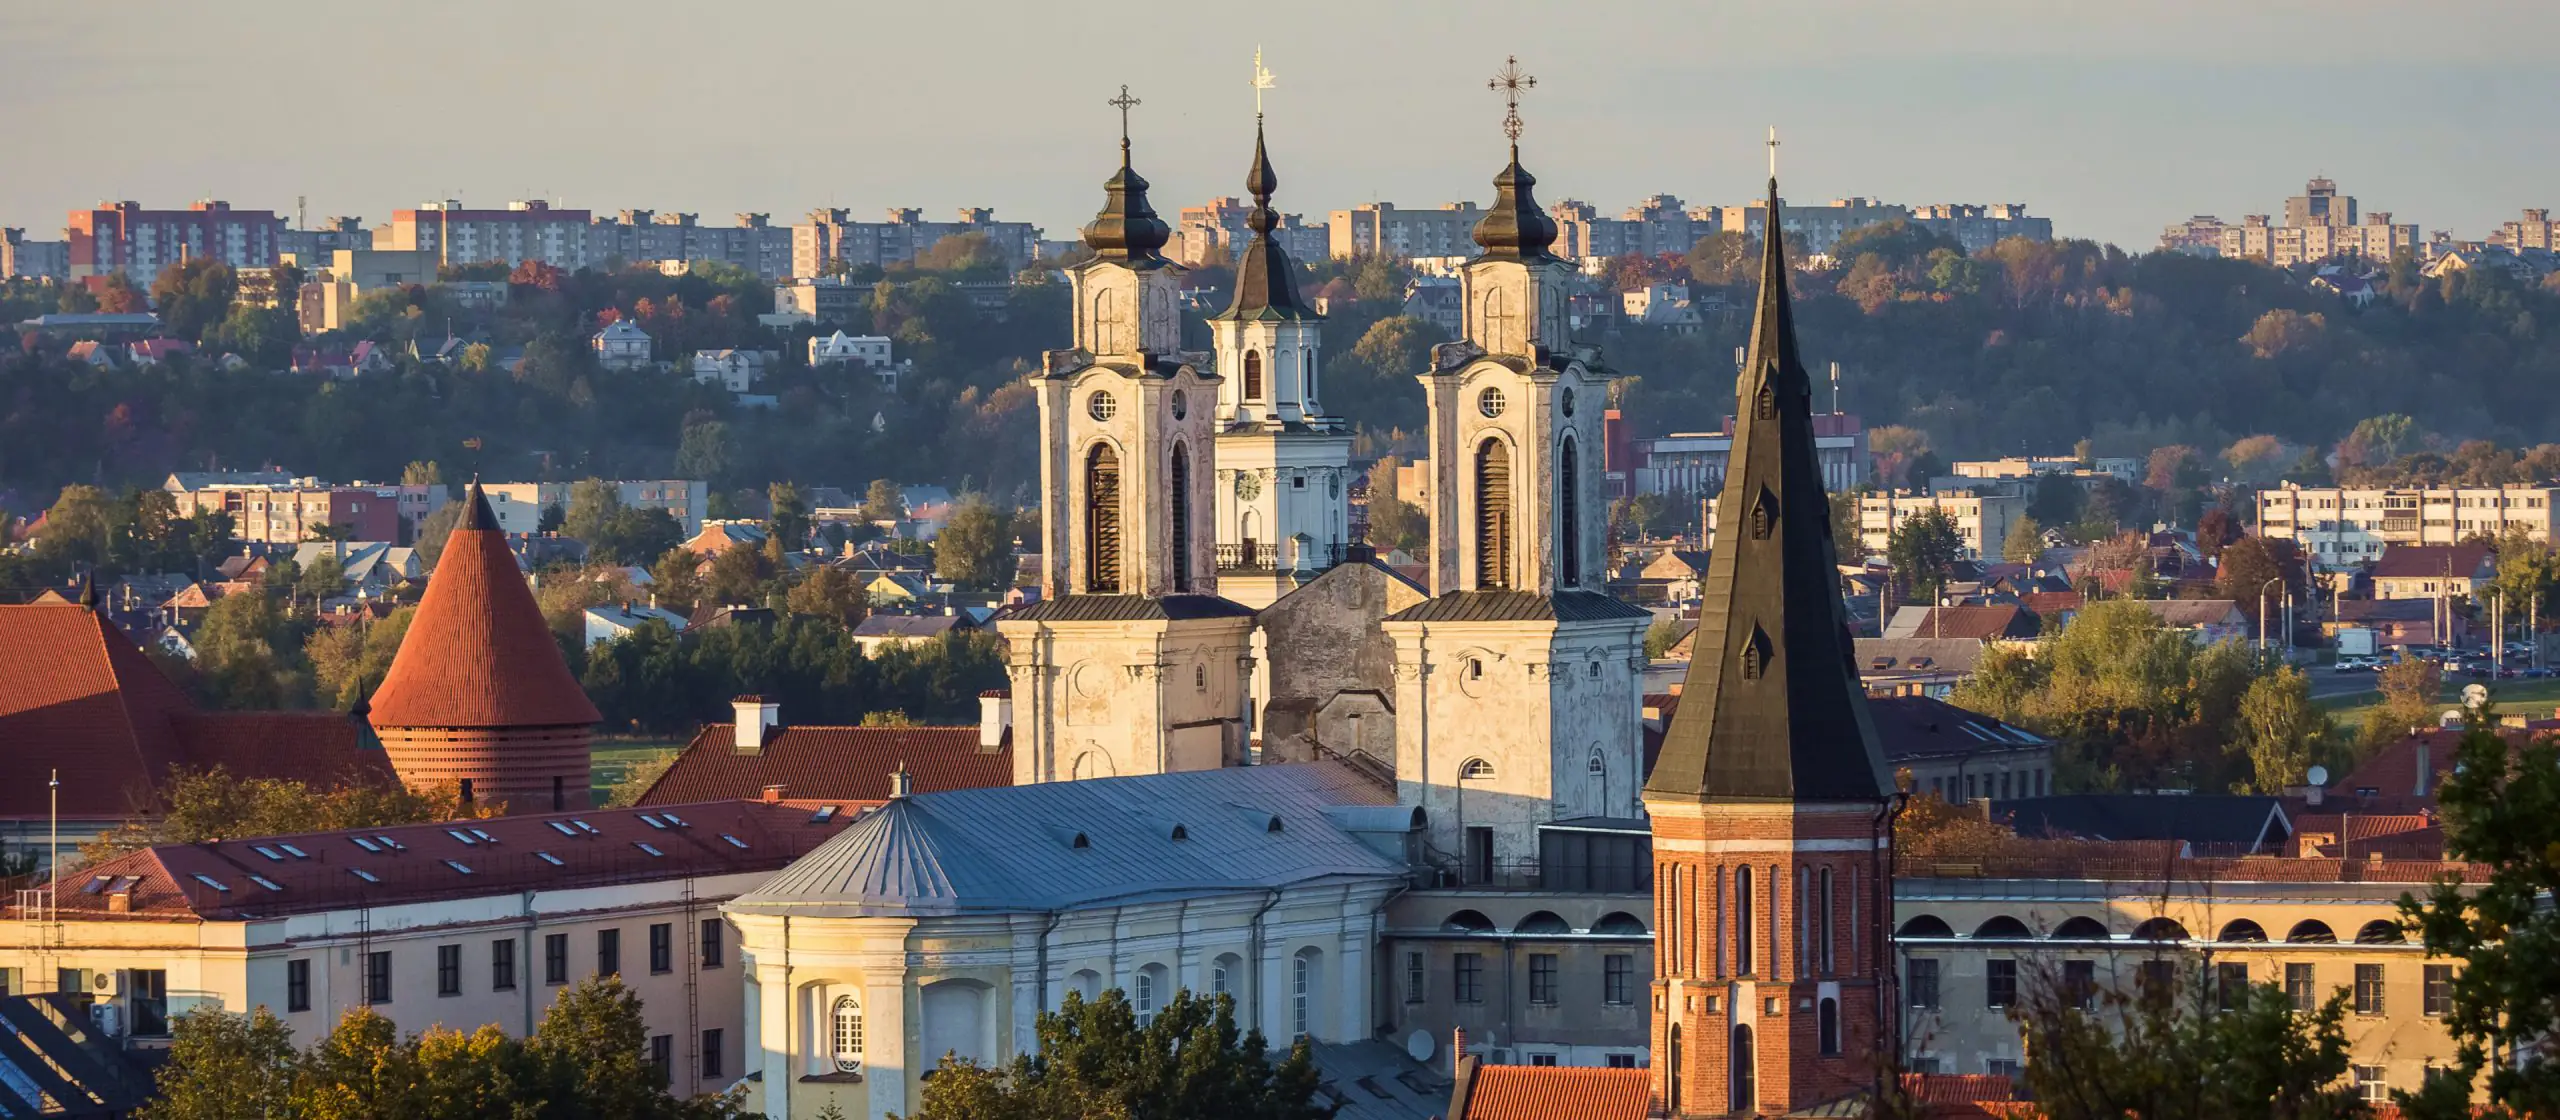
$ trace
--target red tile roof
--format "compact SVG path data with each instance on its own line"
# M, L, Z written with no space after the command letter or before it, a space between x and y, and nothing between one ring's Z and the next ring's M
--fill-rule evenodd
M726 798L757 799L767 786L781 785L785 798L875 802L890 796L890 776L902 763L910 772L915 793L1012 785L1011 741L991 752L979 749L979 727L911 727L787 726L769 730L761 754L739 754L735 746L734 723L705 724L666 772L637 802L642 806Z
M476 484L467 499L466 521L453 530L385 681L369 702L376 727L444 727L477 728L588 725L602 718L570 672L486 500Z
M388 762L380 751L359 749L356 724L336 713L200 713L127 636L101 617L76 604L0 605L0 744L0 818L40 818L48 813L48 780L60 772L63 816L79 820L119 819L149 810L170 767L226 766L236 776L368 781L390 781Z
M653 809L597 810L155 846L88 868L65 880L58 907L68 920L237 920L365 906L384 906L599 885L777 870L837 834L857 817L853 812L834 812L821 821L806 807L727 801ZM128 911L113 910L118 893L125 895Z
M1642 1120L1650 1114L1653 1101L1650 1071L1644 1069L1546 1066L1475 1065L1470 1075L1462 1069L1452 1101L1449 1120Z
M2371 575L2376 578L2444 578L2448 572L2455 578L2468 579L2479 573L2487 562L2492 550L2486 543L2446 545L2388 545L2372 570Z
M2001 638L2032 638L2039 632L2036 619L2017 606L2008 604L1931 606L1906 637L1967 638L1986 641Z
M2026 609L2042 618L2054 619L2064 612L2076 612L2085 606L2084 596L2078 591L2062 591L2058 592L2028 592L2019 596L2021 603Z

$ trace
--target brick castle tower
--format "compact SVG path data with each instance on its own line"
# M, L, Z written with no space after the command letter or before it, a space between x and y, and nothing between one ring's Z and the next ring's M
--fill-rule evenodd
M1874 1087L1893 1039L1887 927L1891 786L1866 705L1839 587L1829 508L1811 424L1811 384L1796 350L1782 237L1768 231L1749 359L1739 378L1734 445L1721 500L1692 661L1679 705L1642 795L1654 837L1656 923L1652 1077L1656 1101L1675 1117L1776 1115L1851 1098ZM1773 173L1768 213L1780 213Z
M370 700L369 714L396 772L410 786L457 784L466 799L533 812L588 808L591 777L590 729L601 717L568 668L481 489L475 481L388 675Z

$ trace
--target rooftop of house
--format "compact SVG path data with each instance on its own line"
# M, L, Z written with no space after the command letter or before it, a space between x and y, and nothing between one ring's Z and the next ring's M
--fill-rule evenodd
M2165 626L2175 628L2202 627L2229 623L2238 613L2238 603L2229 599L2138 599Z
M1899 608L1887 625L1884 636L1888 638L1959 638L1982 642L2006 638L2033 638L2038 633L2039 624L2035 616L2014 604L1987 604L1951 606L1908 606Z
M2183 844L2219 846L2250 853L2278 850L2294 831L2277 797L2271 796L2196 794L2083 793L1995 801L1990 808L1995 818L2007 818L2021 837L2115 841L2171 841Z
M2387 544L2382 555L2375 563L2371 574L2378 579L2402 578L2470 578L2487 572L2494 549L2486 542L2447 545L2417 545Z
M1640 1120L1653 1114L1652 1074L1647 1069L1564 1066L1492 1065L1471 1054L1459 1059L1447 1109L1448 1120Z
M1869 698L1869 710L1887 760L1896 762L1963 756L1991 752L2051 749L2052 740L1986 715L1932 698L1919 696Z
M853 633L857 638L900 638L925 639L937 637L950 632L972 628L971 620L965 615L957 614L915 615L874 613L867 616L854 628Z
M866 802L883 801L892 794L891 774L904 766L917 793L1009 786L1013 781L1010 729L996 748L984 747L978 725L930 727L783 726L770 728L752 753L738 747L735 723L705 724L637 803L644 806L728 798L756 798L775 786L784 798Z
M1969 674L1981 658L1984 648L1982 641L1961 637L1906 637L1902 638L1858 638L1853 645L1861 674L1870 677L1912 674Z
M593 725L601 717L567 666L484 495L476 484L467 495L464 516L449 538L398 653L370 704L376 727L468 728Z
M772 871L811 851L845 829L857 814L747 801L721 801L686 805L530 815L153 846L84 869L66 879L57 905L65 920L244 921L362 906L377 907L665 879Z

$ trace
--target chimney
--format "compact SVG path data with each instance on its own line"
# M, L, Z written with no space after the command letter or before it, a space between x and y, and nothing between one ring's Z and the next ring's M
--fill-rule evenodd
M912 795L913 778L905 763L901 760L897 769L890 774L890 800L902 800Z
M1462 1027L1458 1027L1453 1030L1452 1047L1452 1069L1454 1077L1458 1064L1467 1056L1468 1038L1467 1031Z
M2431 761L2431 750L2429 744L2422 741L2414 747L2415 774L2413 795L2422 797L2428 794L2432 776Z
M1008 690L991 690L980 695L981 712L979 753L992 753L1002 747L1012 722L1012 701Z
M783 799L786 786L780 783L762 786L761 797L762 803L770 805L779 804Z
M2307 807L2319 807L2322 803L2325 791L2322 787L2315 785L2310 785L2305 788L2304 796Z
M769 737L768 731L778 725L778 704L757 695L743 695L733 699L734 739L735 753L742 755L761 755Z

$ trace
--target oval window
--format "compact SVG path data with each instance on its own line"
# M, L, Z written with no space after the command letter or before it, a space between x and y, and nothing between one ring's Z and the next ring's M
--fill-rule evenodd
M1507 404L1504 395L1497 387L1488 387L1479 394L1478 406L1480 413L1487 418L1499 417Z
M1116 400L1109 392L1097 392L1090 399L1088 405L1089 416L1098 421L1109 421L1116 413Z

